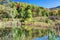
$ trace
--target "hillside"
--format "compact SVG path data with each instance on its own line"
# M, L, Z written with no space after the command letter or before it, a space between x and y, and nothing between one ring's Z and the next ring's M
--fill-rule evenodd
M60 6L55 7L49 9L51 10L54 9L60 9Z
M56 10L52 11L48 9L47 8L41 7L40 6L36 6L31 4L27 4L27 3L21 3L21 2L12 2L5 7L8 9L8 6L10 10L9 11L11 11L11 10L17 12L15 14L13 14L15 18L20 18L21 17L21 15L24 15L20 13L24 13L25 14L25 12L29 10L31 13L33 17L37 17L37 16L52 16L52 15L56 15L54 12ZM4 12L4 10L0 10ZM10 14L12 15L11 13ZM57 13L58 16L58 13ZM4 7L4 6L3 6ZM7 11L6 12L7 12ZM8 13L9 14L9 13ZM16 14L17 13L17 14Z
M45 35L50 36L48 34L52 35L52 34L56 35L55 34L59 36L59 34L58 34L60 31L60 10L51 10L43 7L37 6L30 4L19 2L9 2L11 3L7 3L7 5L0 4L0 40L13 40L11 39L16 40L14 39L19 40L32 40L32 38L42 37L43 36L47 36ZM54 37L55 37L55 36L54 35Z
M27 21L27 20L33 23L34 22L35 23L37 22L37 24L33 24L33 25L30 23L30 25L34 26L34 27L39 26L40 28L42 26L44 27L45 26L46 27L48 24L49 19L52 21L52 23L54 23L55 26L55 23L54 22L58 20L59 22L60 18L59 18L60 14L59 14L60 11L56 10L51 11L51 10L47 9L48 8L40 7L40 6L36 6L31 4L27 4L27 3L21 3L21 2L12 2L10 4L8 4L8 6L0 5L1 9L0 9L0 19L1 21L11 21L11 20L14 20L12 18L14 18L16 20L19 19L20 22L21 22L21 20L23 20L23 22ZM4 18L6 18L5 20ZM42 23L42 25L40 25ZM38 23L40 23L38 24ZM35 25L37 25L35 26ZM29 23L29 22L28 22ZM46 24L46 25L45 25ZM28 26L29 26L29 25Z

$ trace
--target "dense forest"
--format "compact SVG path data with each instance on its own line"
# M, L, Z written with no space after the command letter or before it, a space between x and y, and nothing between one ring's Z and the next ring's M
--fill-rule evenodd
M28 18L31 17L35 17L39 16L37 17L44 16L60 16L60 10L59 9L55 10L54 9L50 10L47 8L37 6L30 4L18 2L12 2L6 5L5 2L3 6L3 4L0 4L0 8L1 6L0 11L0 18L11 18L13 14L14 18L15 18L28 17ZM3 17L3 15L4 15L4 16ZM27 15L29 16L26 16Z

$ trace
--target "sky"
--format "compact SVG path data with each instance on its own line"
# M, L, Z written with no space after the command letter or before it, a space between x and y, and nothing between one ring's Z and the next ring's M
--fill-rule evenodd
M60 0L12 0L15 2L24 2L29 4L33 4L39 6L47 8L52 8L58 6L60 6Z

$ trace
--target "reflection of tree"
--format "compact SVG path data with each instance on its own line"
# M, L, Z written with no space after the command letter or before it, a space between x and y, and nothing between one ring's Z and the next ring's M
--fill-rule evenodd
M54 27L50 28L51 24L51 20L48 20L48 26L49 24L48 33L48 40L56 40L56 33L55 29L52 28Z
M56 28L58 32L58 36L60 36L60 23L58 23L56 24L57 28Z

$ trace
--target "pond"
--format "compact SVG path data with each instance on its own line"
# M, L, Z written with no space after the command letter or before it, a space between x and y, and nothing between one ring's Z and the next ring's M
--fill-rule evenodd
M49 37L47 36L42 36L44 37L34 38L32 39L34 40L49 40L47 38ZM56 37L56 40L60 40L60 37Z

